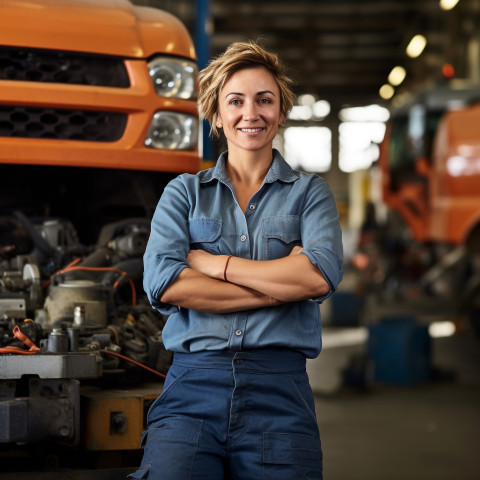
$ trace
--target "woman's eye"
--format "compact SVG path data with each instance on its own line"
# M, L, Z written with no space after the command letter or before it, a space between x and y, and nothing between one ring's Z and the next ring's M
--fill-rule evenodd
M259 98L259 103L262 104L266 104L270 103L270 99L266 98L261 98L260 100Z
M240 104L240 100L238 99L235 99L231 100L230 104L233 105L238 105Z

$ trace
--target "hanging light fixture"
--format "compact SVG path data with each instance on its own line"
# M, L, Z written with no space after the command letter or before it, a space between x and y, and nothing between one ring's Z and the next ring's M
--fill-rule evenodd
M440 3L440 8L442 8L444 10L450 10L454 8L459 1L460 0L440 0L439 5Z
M418 34L413 37L406 48L406 52L408 56L412 58L416 58L421 55L426 45L427 41L424 35Z
M406 71L403 67L399 66L397 66L393 68L388 77L388 80L391 85L396 86L400 85L402 83L406 76Z
M393 87L389 84L384 84L379 90L379 96L385 100L388 100L392 98L395 92Z

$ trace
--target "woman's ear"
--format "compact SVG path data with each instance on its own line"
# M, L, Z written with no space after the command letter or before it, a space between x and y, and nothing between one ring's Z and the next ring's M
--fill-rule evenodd
M219 114L217 114L217 118L216 119L215 124L217 128L222 128L223 126L223 124L221 118Z

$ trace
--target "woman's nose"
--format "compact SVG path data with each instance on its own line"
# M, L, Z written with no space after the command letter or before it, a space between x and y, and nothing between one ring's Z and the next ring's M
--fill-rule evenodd
M248 120L253 120L258 118L258 114L257 107L255 103L256 102L246 102L244 108L243 117Z

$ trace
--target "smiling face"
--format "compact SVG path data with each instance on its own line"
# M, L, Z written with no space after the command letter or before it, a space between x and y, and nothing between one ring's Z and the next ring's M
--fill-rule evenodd
M235 72L225 84L219 95L218 104L218 114L216 126L222 128L228 143L228 148L230 152L235 149L241 149L249 151L256 151L271 150L273 141L280 125L284 119L280 112L280 93L279 88L272 74L262 66L261 67L247 68Z

